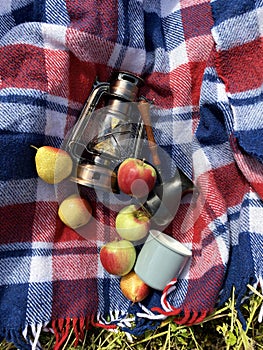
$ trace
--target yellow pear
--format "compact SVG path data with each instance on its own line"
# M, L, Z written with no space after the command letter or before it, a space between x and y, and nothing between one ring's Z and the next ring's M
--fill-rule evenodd
M44 181L50 184L56 184L60 182L66 178L71 174L73 162L69 154L65 151L61 149L50 146L43 146L39 148L32 146L38 150L35 157L36 169L39 177Z
M59 207L58 213L59 217L64 224L73 229L76 229L85 225L89 222L92 216L92 209L89 202L86 199L82 198L77 194L73 194L63 200Z

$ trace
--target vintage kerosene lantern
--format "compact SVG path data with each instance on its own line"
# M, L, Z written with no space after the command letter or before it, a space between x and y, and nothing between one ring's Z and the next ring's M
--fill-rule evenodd
M142 79L128 72L119 72L111 82L96 82L75 126L67 139L65 147L73 159L75 164L71 179L77 184L115 193L119 193L117 181L117 170L122 161L130 157L143 159L150 162L156 168L158 175L158 180L155 187L143 204L139 203L143 209L147 211L149 215L158 226L165 226L171 222L179 206L182 194L186 191L193 189L193 183L177 168L171 179L163 178L161 163L157 150L157 145L155 141L149 113L149 102L139 96L139 89L144 83Z
M116 168L121 161L129 157L140 157L144 135L144 129L139 111L137 107L139 89L143 84L143 80L135 75L125 72L119 72L116 77L111 83L105 82L96 82L76 124L67 141L66 148L75 162L75 174L73 174L72 180L79 184L95 188L114 192L118 192L118 187L116 181Z

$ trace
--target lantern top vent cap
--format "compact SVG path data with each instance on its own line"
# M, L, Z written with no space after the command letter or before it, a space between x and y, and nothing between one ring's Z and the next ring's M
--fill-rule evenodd
M143 79L131 73L127 72L118 72L117 77L116 77L111 85L110 89L110 93L115 96L131 102L135 101L137 97L139 89L144 83Z

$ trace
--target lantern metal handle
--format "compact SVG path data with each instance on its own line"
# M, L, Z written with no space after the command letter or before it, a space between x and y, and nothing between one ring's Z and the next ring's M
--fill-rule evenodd
M101 83L95 82L92 90L82 110L78 121L73 128L69 140L66 144L66 149L71 155L75 161L79 161L80 159L79 155L76 151L76 145L78 145L82 135L85 129L89 122L89 120L98 103L103 95L109 93L110 83L106 82Z

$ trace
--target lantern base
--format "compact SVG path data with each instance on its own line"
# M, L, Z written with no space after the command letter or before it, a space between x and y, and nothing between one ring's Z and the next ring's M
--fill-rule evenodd
M72 181L84 186L91 187L95 189L98 189L110 192L118 193L117 176L115 172L109 169L93 164L79 164L77 167L76 177L72 176L71 179Z

